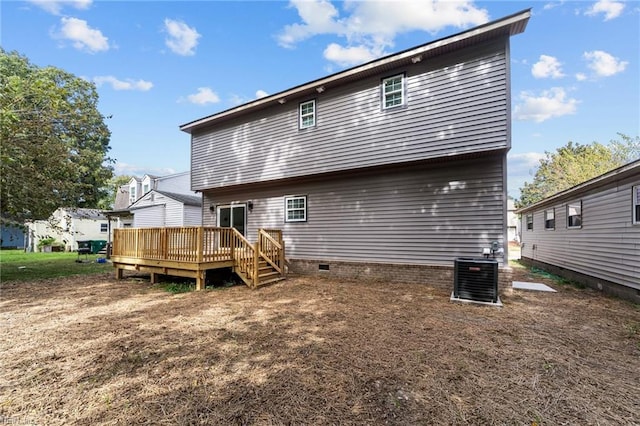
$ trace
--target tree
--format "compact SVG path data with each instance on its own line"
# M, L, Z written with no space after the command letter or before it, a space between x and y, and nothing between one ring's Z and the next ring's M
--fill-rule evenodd
M104 194L106 183L113 174L112 166L113 160L108 157L110 133L105 123L105 118L97 109L98 96L94 84L55 67L38 67L30 63L28 59L15 52L8 53L0 47L0 134L2 149L0 154L2 169L0 187L2 220L21 221L47 218L57 207L95 207Z
M623 134L619 134L622 141L612 140L609 145L603 145L597 142L587 145L575 144L571 141L554 152L545 152L545 158L540 160L540 164L531 183L526 182L521 189L521 197L515 202L518 208L533 204L558 192L572 187L623 165L640 157L640 137L632 138Z
M100 209L107 210L112 209L115 203L117 194L120 187L126 184L131 180L132 176L126 175L120 175L116 176L113 176L109 181L105 190L105 194L103 198L99 201L98 206Z

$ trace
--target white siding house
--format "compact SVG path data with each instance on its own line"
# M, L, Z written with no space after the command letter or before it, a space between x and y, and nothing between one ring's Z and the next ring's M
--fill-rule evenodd
M199 226L202 224L202 204L201 197L194 195L174 193L165 191L161 191L153 189L131 205L129 209L133 215L133 227L139 228L154 227L166 227Z
M189 171L160 177L147 174L141 178L133 177L127 184L122 186L116 198L115 210L105 213L116 221L115 228L130 227L194 226L202 225L202 196L191 189L191 176Z
M94 209L74 208L59 208L46 220L40 220L27 223L27 248L32 251L36 250L41 239L52 238L63 245L66 251L76 251L78 248L78 241L93 240L108 240L109 223L103 211ZM110 224L113 226L114 222Z

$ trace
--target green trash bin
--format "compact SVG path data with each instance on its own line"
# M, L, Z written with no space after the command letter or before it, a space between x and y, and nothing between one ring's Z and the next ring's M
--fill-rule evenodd
M106 246L107 242L106 240L92 240L90 241L91 247L91 252L92 254L96 254L98 253Z

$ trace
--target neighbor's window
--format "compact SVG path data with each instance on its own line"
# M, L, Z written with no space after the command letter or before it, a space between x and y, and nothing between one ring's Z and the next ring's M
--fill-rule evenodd
M555 228L555 209L548 209L550 210L545 210L545 229L550 230L556 229Z
M144 184L143 187L143 194L147 194L145 193L149 192L150 186L149 184Z
M291 197L285 197L285 222L302 222L307 220L307 196L293 196Z
M640 224L640 185L637 185L632 187L633 199L633 224Z
M526 229L529 230L533 230L533 214L527 214L526 217Z
M383 109L386 109L404 105L405 103L405 75L398 75L384 79L382 80L382 97Z
M576 203L572 203L567 205L567 228L580 228L582 225L582 211L581 213L582 208L581 201Z
M131 204L135 202L136 200L136 190L135 186L131 186L129 189L129 203Z
M100 226L100 232L107 232L108 230L108 224L104 223L101 223Z
M315 100L305 102L301 103L299 109L299 125L300 129L308 128L315 126L316 120L316 115Z

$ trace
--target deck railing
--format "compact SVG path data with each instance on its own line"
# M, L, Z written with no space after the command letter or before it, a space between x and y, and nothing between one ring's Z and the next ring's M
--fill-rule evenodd
M210 262L232 260L232 229L216 227L177 227L175 228L140 228L118 229L114 230L114 238L112 256L117 256L150 260L165 260L181 262Z
M282 238L282 233L280 230L260 229L258 232L258 236L257 247L259 251L259 255L271 266L282 275L284 267L284 242Z
M261 262L268 265L281 276L284 274L284 243L281 231L272 229L258 229L258 240L253 244L234 228L212 227L179 227L174 228L140 228L114 229L112 257L122 264L137 264L136 260L173 262L174 268L202 269L202 264L209 264L203 269L211 269L214 263L232 261L234 269L247 285L255 287L261 284ZM263 275L263 283L272 274ZM182 263L181 267L175 266Z

